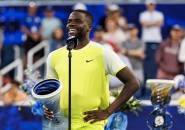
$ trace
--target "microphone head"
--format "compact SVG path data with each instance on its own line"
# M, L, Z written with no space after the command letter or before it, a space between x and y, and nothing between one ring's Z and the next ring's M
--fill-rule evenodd
M70 50L71 50L77 47L78 43L78 40L76 36L70 36L69 38L68 36L67 43L67 49Z

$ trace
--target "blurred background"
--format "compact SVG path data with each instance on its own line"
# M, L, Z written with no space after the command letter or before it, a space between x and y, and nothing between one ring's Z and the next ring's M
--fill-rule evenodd
M77 9L87 10L93 15L94 19L92 31L90 35L91 40L98 42L104 46L114 50L120 57L132 70L142 85L140 89L135 95L136 98L141 100L142 106L142 111L136 116L128 111L128 130L136 130L138 125L143 130L147 130L146 120L152 108L150 100L150 89L146 85L146 79L168 79L173 80L178 75L185 73L185 41L184 37L185 19L184 11L185 5L185 0L97 0L37 0L33 1L15 0L1 0L0 3L0 130L41 130L41 118L32 114L30 107L31 105L30 96L20 88L27 78L25 70L31 69L30 74L34 71L40 73L39 79L44 79L46 70L46 60L48 53L65 45L66 37L67 39L66 26L68 17L71 11ZM170 104L169 109L173 117L174 123L172 130L184 130L185 116L178 113L178 109L176 101L184 94L185 90L174 86L171 93L172 100ZM114 77L110 77L110 89L113 90L122 87L119 81Z

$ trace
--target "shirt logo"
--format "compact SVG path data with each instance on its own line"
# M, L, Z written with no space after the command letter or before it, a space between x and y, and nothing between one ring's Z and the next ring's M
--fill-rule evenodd
M89 59L91 60L86 60L86 63L93 61L95 59Z

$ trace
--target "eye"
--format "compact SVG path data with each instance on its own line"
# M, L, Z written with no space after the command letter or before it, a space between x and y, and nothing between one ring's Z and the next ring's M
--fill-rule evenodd
M70 23L71 22L70 18L67 22L68 23Z
M82 21L80 19L76 19L76 22L79 23Z

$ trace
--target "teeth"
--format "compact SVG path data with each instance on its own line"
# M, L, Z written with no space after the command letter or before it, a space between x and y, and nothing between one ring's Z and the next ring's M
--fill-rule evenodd
M76 31L76 29L69 29L70 32L72 32Z

